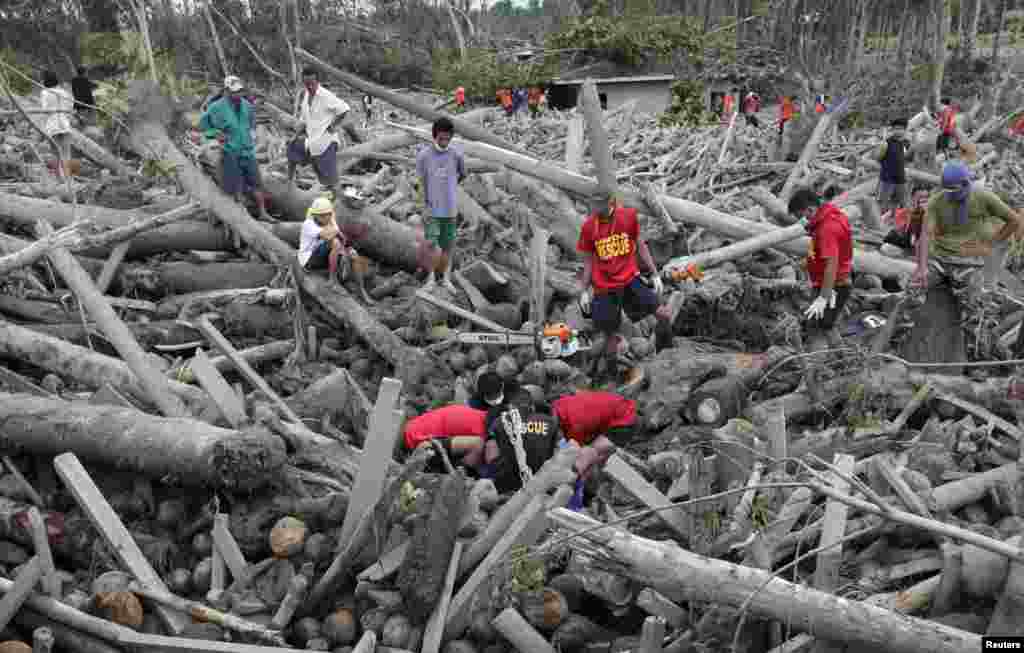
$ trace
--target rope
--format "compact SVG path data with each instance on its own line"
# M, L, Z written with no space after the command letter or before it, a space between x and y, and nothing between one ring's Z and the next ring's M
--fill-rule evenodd
M513 408L502 413L501 417L504 428L514 449L516 460L522 483L525 486L532 478L532 472L527 463L526 454L522 443L522 439L526 432L526 426L518 409Z

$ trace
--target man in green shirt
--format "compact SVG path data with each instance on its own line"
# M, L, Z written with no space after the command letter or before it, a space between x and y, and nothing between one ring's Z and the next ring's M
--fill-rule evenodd
M1011 236L1022 233L1024 221L1020 213L1010 208L994 192L973 188L971 173L962 161L952 161L945 164L942 174L942 192L932 196L927 207L924 226L918 242L917 265L912 278L913 287L926 289L947 281L958 299L964 323L980 320L967 329L974 357L987 357L988 351L972 338L976 335L988 336L984 322L995 323L1000 317L990 293L995 287L1009 249Z
M244 85L238 76L230 75L224 80L225 95L210 104L200 119L200 128L208 138L216 138L222 145L222 189L241 203L243 193L252 192L262 220L272 220L266 209L266 195L263 191L258 167L255 156L255 150L252 132L255 125L253 106L243 95Z

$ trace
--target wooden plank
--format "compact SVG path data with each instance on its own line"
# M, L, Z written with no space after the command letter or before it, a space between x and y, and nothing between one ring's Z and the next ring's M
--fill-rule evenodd
M248 420L244 406L235 391L212 364L209 358L203 350L199 348L189 363L189 367L201 387L207 392L229 424L236 429Z
M445 310L454 315L477 325L482 328L495 333L505 333L511 331L499 324L460 307L453 303L437 297L422 289L416 291L416 297Z
M151 313L155 313L159 310L156 303L148 301L105 295L104 297L112 307L122 308Z
M378 582L386 578L398 570L405 558L409 546L408 542L404 542L383 555L375 562L357 575L357 581Z
M509 606L491 621L495 629L521 653L557 653L548 640L541 635L513 608Z
M18 392L31 394L37 396L51 398L56 398L55 394L48 391L33 383L25 377L4 367L0 366L0 381L10 387L13 392Z
M69 451L54 458L54 466L59 476L119 561L142 584L152 589L169 592L161 578L152 567L126 528L76 456ZM176 635L181 633L189 621L189 617L165 606L153 606L168 631Z
M397 410L403 383L395 379L385 377L380 385L376 404L370 418L368 433L360 459L359 468L349 496L349 505L337 540L339 549L348 541L363 514L377 504L387 479L388 464L392 459L395 446L400 432L404 414Z
M224 597L225 589L227 585L227 568L222 554L217 546L213 546L211 553L211 587L206 596L207 602L215 606L220 605Z
M639 592L635 601L636 605L650 615L660 617L665 620L668 625L676 629L688 624L689 620L687 612L680 606L652 588L646 587Z
M826 591L835 591L838 587L838 574L843 555L841 545L818 552L813 583L814 587ZM849 509L847 505L829 498L826 505L819 547L823 547L835 544L844 537ZM853 475L856 461L854 457L848 454L836 454L833 463L838 470L849 477ZM830 472L829 478L831 483L839 492L848 493L850 483L834 472Z
M691 533L681 509L664 509L672 504L655 486L647 481L633 468L620 458L617 454L613 454L605 464L604 471L608 476L617 482L631 495L649 508L657 510L656 515L671 528L684 537L689 538Z
M458 574L459 562L464 544L461 540L457 540L454 547L445 579L441 597L439 602L427 623L423 633L421 653L439 653L443 637L445 624L452 597L455 581Z
M51 549L50 548L47 529L43 518L37 507L32 506L27 513L35 552L40 561L42 569L42 587L45 594L58 599L62 598L60 579L56 572Z
M119 392L108 382L104 382L100 389L94 392L88 402L94 405L109 405L139 410L132 402Z
M133 631L127 628L121 628L116 643L130 647L136 647L130 650L149 653L166 653L182 651L192 653L294 653L295 649L291 648L209 640L187 639L179 637L171 637L159 635L152 635Z
M43 575L43 565L38 555L30 559L21 569L14 581L13 587L0 600L0 630L6 628L28 598Z
M227 338L220 333L207 317L201 316L194 321L196 326L211 343L225 356L230 360L235 367L251 384L262 392L282 411L289 420L298 424L302 424L301 420L291 409L269 386L266 382L237 351Z
M452 639L460 636L469 625L473 604L479 592L492 577L493 570L506 559L512 549L517 546L528 546L536 542L547 527L547 520L545 508L549 499L547 495L539 495L531 500L462 586L450 604L445 627L445 639Z
M117 269L123 261L131 245L131 240L127 240L121 242L116 245L105 262L96 281L96 286L101 294L105 294L116 273Z
M28 497L32 504L41 508L45 505L42 498L20 471L10 456L3 456L2 459L3 464L7 469L11 475L15 477L22 490Z
M962 399L954 395L947 393L936 393L936 397L953 405L979 418L986 423L990 422L995 426L1015 439L1020 441L1024 435L1021 429L982 407Z
M227 514L219 513L214 517L212 533L214 544L222 557L233 578L240 579L245 577L248 565L240 548L229 529L229 518Z

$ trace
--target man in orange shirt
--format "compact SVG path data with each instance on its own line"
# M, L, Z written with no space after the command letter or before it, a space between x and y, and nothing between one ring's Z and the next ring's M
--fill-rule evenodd
M540 114L541 105L544 94L543 90L539 86L534 86L529 89L528 96L528 102L531 118L537 118Z
M780 140L783 135L786 123L792 119L794 114L794 105L791 98L787 96L782 96L779 108L779 118L778 122L779 128L779 134Z

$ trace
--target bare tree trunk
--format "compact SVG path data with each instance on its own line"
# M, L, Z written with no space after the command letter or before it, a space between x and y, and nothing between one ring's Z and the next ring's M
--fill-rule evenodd
M997 24L998 25L994 41L991 59L991 63L994 68L998 65L1002 33L1005 28L1005 17L1008 6L1008 0L1000 0Z
M710 29L712 21L712 15L711 13L713 5L713 0L705 0L703 11L703 33L707 33Z
M973 58L975 52L980 16L983 0L973 0L972 10L964 44L963 56L969 60Z
M460 23L450 0L446 2L446 6L448 13L455 35L460 54L460 59L465 61L467 57L467 52L465 40Z
M871 10L869 6L872 0L862 0L860 7L860 11L858 23L858 33L855 51L855 65L859 67L863 61L868 28L870 23Z
M897 40L897 60L902 63L907 60L907 41L912 33L911 24L914 15L910 8L910 0L905 0L904 8Z
M936 37L933 54L933 85L931 95L933 106L938 106L941 97L947 56L947 48L946 43L949 31L950 17L947 0L935 0L935 13L938 20Z
M203 13L211 34L211 38L222 76L225 77L230 74L230 70L212 15L210 7L210 0L203 3Z
M862 9L862 1L852 0L850 4L849 19L848 39L846 54L846 67L852 69L856 62L856 56L859 21L859 14Z

